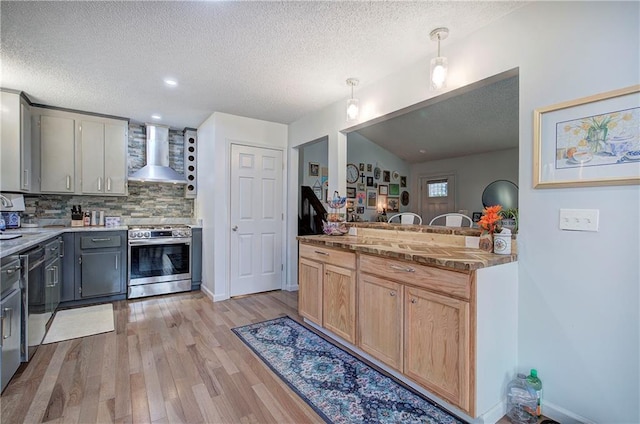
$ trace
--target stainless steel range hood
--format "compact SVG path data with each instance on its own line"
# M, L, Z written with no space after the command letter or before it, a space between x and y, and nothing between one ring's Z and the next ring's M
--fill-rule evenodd
M129 181L170 183L179 184L186 184L187 182L184 176L169 167L169 127L160 125L150 124L146 124L146 165L128 177Z

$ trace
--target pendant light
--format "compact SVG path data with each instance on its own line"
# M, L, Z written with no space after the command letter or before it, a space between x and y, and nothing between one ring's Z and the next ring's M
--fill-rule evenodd
M431 41L438 41L438 52L437 57L431 59L430 66L430 86L432 90L438 90L446 87L446 82L448 66L448 62L446 57L441 56L440 49L440 41L447 38L449 34L449 29L444 27L437 28L430 32Z
M350 78L346 80L347 85L351 87L351 98L347 102L347 121L354 121L358 119L359 109L359 100L354 97L354 87L358 85L359 80L354 78Z

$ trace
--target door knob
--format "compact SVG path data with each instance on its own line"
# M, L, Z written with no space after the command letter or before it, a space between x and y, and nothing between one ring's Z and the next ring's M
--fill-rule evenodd
M238 226L237 225L232 227L232 231L234 231L234 232L238 230Z

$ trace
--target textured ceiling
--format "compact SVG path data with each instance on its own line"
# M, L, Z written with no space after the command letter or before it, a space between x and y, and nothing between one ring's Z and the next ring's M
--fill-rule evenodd
M392 152L397 156L410 163L417 163L435 160L476 154L517 147L519 143L519 100L518 77L515 76L486 85L482 82L457 90L463 93L364 128L357 131L366 138Z
M487 2L224 2L89 2L85 1L13 2L3 0L0 4L1 26L1 65L0 86L25 91L33 102L68 108L127 117L140 122L150 121L152 113L162 115L160 122L178 128L199 126L212 112L217 111L288 124L309 113L348 96L347 77L357 77L363 86L433 54L437 44L429 40L429 33L434 27L447 26L452 31L443 46L467 35L525 4L511 1ZM175 78L179 85L173 88L166 87L162 80L168 77Z

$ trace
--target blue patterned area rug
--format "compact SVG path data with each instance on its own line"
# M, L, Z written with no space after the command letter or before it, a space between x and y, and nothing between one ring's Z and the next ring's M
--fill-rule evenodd
M257 355L328 423L430 423L435 424L462 423L463 421L441 409L435 404L401 385L288 317L283 317L232 329Z

